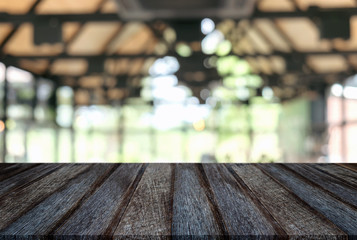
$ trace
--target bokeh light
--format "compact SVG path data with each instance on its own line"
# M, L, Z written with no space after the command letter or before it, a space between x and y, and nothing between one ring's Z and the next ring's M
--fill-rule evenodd
M201 32L206 35L212 32L215 28L215 24L212 19L206 18L204 18L201 22Z

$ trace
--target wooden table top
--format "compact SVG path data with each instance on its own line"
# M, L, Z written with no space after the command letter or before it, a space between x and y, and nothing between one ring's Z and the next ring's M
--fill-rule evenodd
M91 239L106 238L129 238L214 237L218 238L229 237L235 239L261 239L306 237L303 239L357 239L357 165L349 164L120 164L0 164L0 239L31 238L59 238L64 239L78 237Z

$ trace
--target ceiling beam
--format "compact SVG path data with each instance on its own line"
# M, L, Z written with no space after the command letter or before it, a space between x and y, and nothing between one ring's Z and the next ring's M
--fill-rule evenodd
M29 55L7 55L1 56L1 61L14 62L16 62L20 60L33 60L44 59L48 60L67 59L76 59L97 60L104 60L102 61L109 59L131 59L144 58L161 57L168 56L166 55L144 54L126 55L128 54L116 54L108 55L104 54L94 55L71 55L67 53L61 53L63 54L55 55L41 55L37 56ZM168 54L168 55L172 55L173 54Z
M347 78L354 74L354 72L346 73L325 73L321 74L315 73L288 72L280 75L278 74L271 74L271 75L260 73L262 74L255 74L261 76L264 81L271 81L274 85L279 84L285 85L280 81L284 78L288 76L294 76L300 84L309 82L313 81L318 82L324 81L329 78L333 78L338 81L342 81ZM129 75L127 74L109 74L104 77L115 77L118 81L131 80L138 78L150 77L150 75L144 74ZM187 81L179 79L182 82L189 83L200 86L204 83L208 83L212 81L217 80L217 77L224 78L223 76L207 75L206 79L201 82ZM77 80L83 76L81 76L55 75L56 78L61 79L69 78ZM84 78L90 75L83 75Z
M32 6L31 7L29 11L29 13L35 13L35 11L38 5L40 4L42 0L36 0Z
M57 19L58 22L78 22L83 23L92 21L96 22L119 21L123 22L127 22L127 20L123 19L117 14L103 14L98 12L86 14L36 14L32 12L25 14L21 14L13 15L3 12L0 15L0 22L5 23L20 24L30 22L46 21L49 19ZM324 13L341 12L345 14L345 16L352 16L357 15L357 8L334 8L332 9L310 9L306 11L297 10L292 12L264 12L256 9L254 13L249 17L242 17L246 19L273 18L271 19L280 18L310 17L311 18L315 16L319 13ZM145 22L152 22L159 19L154 19ZM236 20L243 19L238 17L237 17ZM167 21L170 22L171 19Z
M173 52L169 52L173 54L163 55L144 54L132 55L122 55L118 54L108 55L70 55L66 53L54 56L1 56L0 61L7 65L11 65L17 67L21 66L19 60L33 60L44 59L48 60L52 62L58 59L84 59L91 62L103 63L103 71L104 71L104 64L106 60L134 59L143 58L158 58L166 56L174 56L178 58L179 62L184 61L190 61L191 58L183 58L179 56ZM306 60L305 58L311 55L318 55L339 54L343 56L349 56L347 55L357 54L357 51L351 51L339 52L335 51L329 52L294 52L293 53L273 52L267 55L262 54L262 55L257 54L251 55L237 55L242 58L247 57L256 57L263 56L261 57L279 56L283 57L287 63L292 61L292 59L298 59L296 62L297 66L294 68L287 66L286 72L280 75L302 73L303 71L303 66L306 65ZM77 77L72 75L60 74L53 75L49 72L46 73L47 77L51 76L52 77L62 78L69 77ZM318 76L323 77L327 74L315 73L312 71L308 73L306 72L304 76ZM80 75L89 75L96 74L93 70L89 69ZM205 55L199 52L193 55L200 56L208 57L216 55ZM116 74L104 73L110 76L120 76L123 74ZM352 75L354 71L352 68L345 74ZM270 75L265 75L261 73L257 75L266 76L274 76L274 74ZM97 74L102 74L103 72L98 72ZM202 83L197 82L198 86Z
M118 59L126 59L149 58L159 58L167 56L172 56L189 61L190 57L194 56L203 56L205 57L218 56L214 54L212 55L207 55L201 52L194 52L191 56L187 58L183 58L173 51L170 51L163 55L151 54L114 54L106 55L108 54L90 55L72 55L67 53L63 53L56 55L40 55L36 56L30 55L2 55L0 61L16 62L23 59L29 60L48 59L46 60L67 59L78 59L97 60ZM239 54L231 53L226 56L232 55L237 56L241 58L250 57L265 57L280 56L286 58L293 56L299 56L324 55L338 55L347 56L357 54L357 50L342 51L332 50L327 52L315 51L308 51L304 52L300 51L294 51L290 53L283 52L279 51L274 51L269 54Z
M40 21L48 21L48 19L56 19L59 23L70 22L75 22L84 23L93 21L96 22L106 22L121 21L117 14L104 14L100 13L82 14L41 14L29 13L25 14L11 15L7 13L0 13L0 22L3 23L21 24L24 23L34 23Z

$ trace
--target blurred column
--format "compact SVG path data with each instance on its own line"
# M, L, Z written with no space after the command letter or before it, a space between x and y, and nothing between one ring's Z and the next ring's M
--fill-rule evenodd
M2 120L4 125L4 129L2 133L3 139L3 145L2 160L4 163L6 158L7 152L7 143L6 139L7 131L6 123L7 119L7 114L8 98L7 94L8 86L7 72L7 68L5 65L5 73L3 89L4 90L3 105L3 115L4 113Z
M157 143L156 134L156 130L152 125L150 128L150 143L151 159L153 162L156 158L157 160L157 146L158 148Z
M125 118L123 109L124 103L122 99L120 102L119 108L120 108L119 124L118 133L119 147L119 151L120 161L124 162L124 130Z
M76 162L76 152L75 148L76 146L75 131L74 127L75 115L75 110L76 106L75 99L75 91L74 89L74 93L72 97L72 106L73 112L71 117L72 117L70 129L71 139L71 162Z
M343 94L342 93L341 100L341 116L342 120L341 125L341 158L343 162L347 161L347 154L348 148L347 150L346 133L346 113L345 104L346 100Z

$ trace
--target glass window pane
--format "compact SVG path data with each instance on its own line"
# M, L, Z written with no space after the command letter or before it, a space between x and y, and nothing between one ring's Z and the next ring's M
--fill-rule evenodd
M250 145L250 141L248 135L249 134L239 134L221 133L219 136L219 142L217 146L216 153L216 157L219 162L247 162L249 158Z
M214 157L218 139L217 140L217 136L214 132L208 131L200 131L202 132L194 131L189 131L185 141L185 145L186 149L185 150L187 153L187 158L183 159L183 161L188 162L201 162L203 156L208 157L206 158Z
M119 128L120 116L120 109L115 108L107 106L94 106L84 107L84 106L76 109L75 114L75 118L74 125L75 129L82 130L100 130L100 131L104 130L108 130L112 131ZM71 108L67 106L67 107L58 108L58 110L62 111L62 119L56 119L61 121L67 125L70 121L70 119L66 118L65 114L71 112Z
M353 124L349 125L346 125L345 129L346 131L346 144L347 156L346 158L347 162L356 163L357 163L357 150L356 146L357 138L357 125Z
M3 109L4 96L3 81L2 83L0 78L0 117L3 117L3 112L4 114ZM0 75L1 73L1 66L0 68Z
M4 138L3 133L4 135L3 131L0 131L0 162L5 162L5 159L3 159L3 151L4 151L3 147L4 143L3 140Z
M110 149L113 145L109 144L111 140L111 138L110 140L111 134L109 134L97 131L95 131L89 135L89 148L86 149L88 152L89 157L87 161L92 162L107 162L108 160L108 154L110 150Z
M8 116L9 118L16 119L27 119L31 118L32 114L32 111L31 106L27 105L9 105L7 110Z
M278 126L279 121L280 105L276 104L254 104L252 105L251 106L251 115L252 127L254 131L272 132L276 130Z
M328 108L327 110L327 114L328 122L331 124L337 123L341 123L343 119L342 120L341 109L341 98L330 96L327 101Z
M329 135L329 142L328 146L329 150L329 162L338 162L342 161L342 134L341 129L343 129L339 126L334 126L336 127L329 127L329 131L328 129Z
M77 130L75 132L75 162L85 162L89 160L90 158L91 152L90 154L91 148L90 137L87 131Z
M25 126L18 124L17 124L16 128L7 131L6 139L7 145L7 153L6 162L24 162L26 161L25 156L25 134L24 129L21 129Z
M267 133L265 134L255 134L253 140L251 160L255 162L273 162L278 161L281 157L281 152L279 148L279 142L278 135L275 133Z
M55 149L55 132L53 129L47 128L41 126L37 126L31 128L28 133L28 161L31 162L54 162L55 160Z
M121 109L123 110L125 127L127 129L146 129L150 127L150 116L152 111L152 107L148 105L127 105L129 106L125 106Z
M285 103L282 106L282 111L280 115L279 128L279 138L280 146L283 151L283 161L289 162L306 161L306 156L307 152L306 145L306 140L309 132L310 122L310 105L308 100L300 98L296 100Z
M71 141L71 131L67 129L60 129L58 135L58 161L67 163L72 161L72 146L73 148Z
M156 136L156 152L155 161L158 162L183 162L185 161L183 152L184 152L183 132L178 130L174 131L157 131Z
M153 148L155 143L152 139L149 133L133 133L127 132L131 130L127 130L124 134L124 143L123 147L124 147L122 162L147 162L152 161L155 157L155 148Z
M222 108L218 110L219 112L220 119L219 123L219 127L221 130L237 132L242 131L246 131L248 128L248 117L247 119L248 110L247 106L243 105L237 106L231 104L229 105L223 105Z
M357 119L357 100L349 99L345 99L345 107L346 117L346 121L356 121Z

